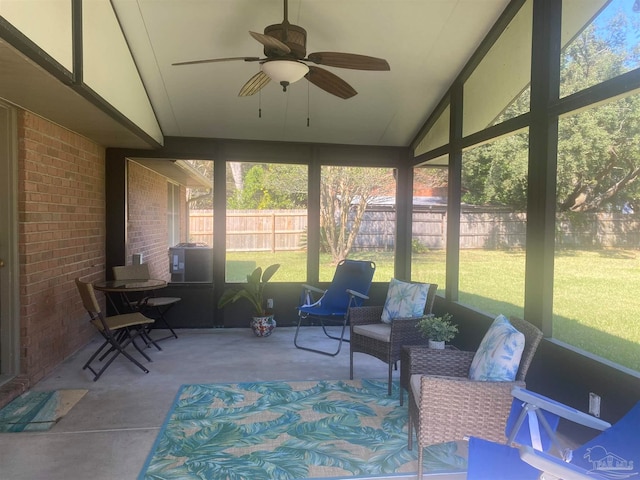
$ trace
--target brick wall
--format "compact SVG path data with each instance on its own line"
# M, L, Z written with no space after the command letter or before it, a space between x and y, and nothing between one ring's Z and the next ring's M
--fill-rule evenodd
M40 380L67 357L86 344L95 333L82 306L74 281L77 276L90 281L104 279L105 253L105 199L104 148L87 139L28 112L18 111L19 227L20 299L20 356L21 374L27 377L31 385Z
M128 208L127 263L131 263L133 254L139 253L143 254L143 262L147 263L152 277L166 280L170 280L168 249L167 213L168 191L168 183L165 177L132 161L128 162L127 188ZM181 188L181 197L185 189Z

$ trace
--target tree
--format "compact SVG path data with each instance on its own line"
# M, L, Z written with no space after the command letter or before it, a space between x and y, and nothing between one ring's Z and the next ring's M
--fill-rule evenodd
M324 166L322 171L321 190L320 226L322 247L331 254L333 262L337 264L340 260L347 258L358 233L367 207L375 196L395 194L395 184L390 170L378 168L350 167ZM242 188L229 196L229 207L241 209L286 209L307 208L308 192L307 167L303 165L281 164L255 164L246 171L241 182Z
M212 188L197 187L199 188L189 188L187 201L190 209L199 210L213 210L213 192ZM187 162L201 174L213 182L213 161L207 160L187 160Z
M635 94L562 118L559 125L557 185L557 211L587 212L619 208L627 202L635 204L640 196L640 186L637 181L640 170L640 96ZM597 21L587 26L563 51L561 73L561 95L565 96L615 77L639 65L640 48L637 43L628 41L629 32L640 32L639 19L617 12L605 25ZM526 208L526 195L528 160L528 134L520 132L465 152L463 164L463 201L470 203L506 205L519 210ZM529 89L528 88L505 110L511 117L529 110Z
M528 135L524 133L518 133L480 146L465 153L463 158L462 201L469 204L482 205L505 205L519 211L525 211L527 200L528 144Z
M308 200L308 169L306 165L279 164L269 164L265 177L265 186L272 194L275 204L279 208L297 209L302 208L307 208Z
M561 120L559 130L558 157L558 181L557 194L559 211L589 212L610 208L620 208L627 200L634 204L639 192L639 187L636 181L640 170L640 99L636 94L592 108ZM565 49L562 59L562 94L573 93L619 75L630 69L638 67L639 51L637 42L630 44L627 40L628 31L639 31L637 18L630 19L620 10L603 29L596 23L591 24Z
M238 187L228 199L228 207L232 209L260 209L269 208L269 199L268 193L264 187L264 167L261 165L254 165L248 170L240 181L235 181L236 187ZM234 173L234 180L237 178Z
M234 180L234 184L240 188L230 192L228 203L229 208L240 209L286 209L307 208L307 167L302 165L280 164L254 164L244 173L244 177L239 182Z
M324 166L322 170L320 205L320 218L323 243L331 254L333 263L337 264L341 260L347 258L361 225L367 207L376 196L388 194L391 185L395 194L395 184L390 169L354 167Z
M640 170L640 99L637 95L618 100L581 113L572 118L561 121L559 149L558 176L558 211L588 212L601 210L604 206L620 208L627 200L633 204L638 196L637 178Z

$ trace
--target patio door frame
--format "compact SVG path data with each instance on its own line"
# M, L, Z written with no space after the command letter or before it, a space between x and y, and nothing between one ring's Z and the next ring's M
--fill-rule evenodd
M15 107L0 100L0 266L0 385L7 382L19 374L20 367L19 362L19 340L19 273L18 250L18 197L17 112Z

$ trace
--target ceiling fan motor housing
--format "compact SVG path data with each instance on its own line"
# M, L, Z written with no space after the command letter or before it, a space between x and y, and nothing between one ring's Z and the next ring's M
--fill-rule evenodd
M297 59L303 59L306 55L306 41L307 33L305 29L296 25L284 23L267 26L264 30L264 34L277 39L284 43L291 49L291 53L285 56L289 57L292 56ZM278 56L283 56L282 53L276 50L270 49L265 46L264 53L267 57Z

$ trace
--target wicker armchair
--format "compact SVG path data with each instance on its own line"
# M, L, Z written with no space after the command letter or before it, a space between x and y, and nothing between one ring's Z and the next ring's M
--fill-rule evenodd
M427 341L416 327L419 318L395 318L390 324L382 322L381 318L384 306L367 306L350 309L350 379L353 379L353 355L358 352L373 356L388 364L388 394L391 395L392 379L392 369L400 359L401 350L403 345L413 345L426 344ZM425 315L430 314L434 303L438 285L430 283L424 310Z
M413 431L415 427L419 451L419 474L418 478L422 478L423 448L436 443L460 440L469 436L475 436L498 442L504 442L506 438L504 433L512 402L511 390L515 386L525 386L525 377L539 343L542 338L542 332L532 324L516 317L511 317L510 323L525 336L525 344L515 382L471 381L468 377L470 368L475 352L452 350L437 350L416 347L403 349L402 360L401 383L409 386L408 448L412 449Z

